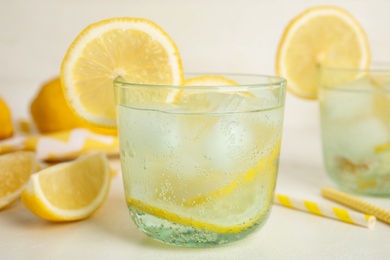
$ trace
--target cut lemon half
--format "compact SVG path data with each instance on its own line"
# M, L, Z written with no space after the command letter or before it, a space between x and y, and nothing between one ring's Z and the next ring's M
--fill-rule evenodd
M183 85L183 69L178 49L172 39L156 24L146 19L138 18L111 18L90 25L79 34L68 49L62 63L60 77L67 102L77 115L92 124L110 127L116 127L115 110L115 102L113 82L116 78L121 77L127 82L142 84L177 85Z
M42 170L32 175L25 190L22 193L22 200L26 207L38 216L44 219L56 222L80 220L88 217L98 209L103 203L109 190L111 177L109 165L106 156L102 153L94 153L96 154L87 155L74 161L59 164Z
M278 75L287 79L287 89L293 94L302 98L311 99L317 99L318 74L320 66L346 68L368 68L370 61L370 50L366 34L359 22L349 13L342 8L331 6L318 6L308 9L293 19L288 25L284 32L279 44L276 60L276 71Z
M39 162L34 152L29 152L21 151L2 155L0 157L0 209L4 207L20 197L21 193L28 181L30 177L29 176L40 169Z

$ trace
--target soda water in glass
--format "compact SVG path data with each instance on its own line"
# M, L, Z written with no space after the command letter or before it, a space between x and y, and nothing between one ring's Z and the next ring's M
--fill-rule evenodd
M357 70L353 69L321 68L319 96L323 154L326 170L330 177L342 188L351 192L370 195L390 195L390 70L382 69Z
M117 114L123 181L127 204L132 218L138 228L152 238L169 244L190 247L207 247L226 244L244 238L258 229L265 223L271 208L278 168L282 129L285 94L285 80L277 77L232 74L224 76L235 81L237 85L225 86L166 86L133 84L121 79L116 80L115 85L117 104Z

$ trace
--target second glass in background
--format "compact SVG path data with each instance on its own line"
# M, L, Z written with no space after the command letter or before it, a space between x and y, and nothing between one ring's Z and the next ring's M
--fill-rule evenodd
M349 191L363 194L376 195L390 195L390 70L381 66L366 70L330 68L321 68L319 94L321 121L321 131L324 161L327 173L338 185Z

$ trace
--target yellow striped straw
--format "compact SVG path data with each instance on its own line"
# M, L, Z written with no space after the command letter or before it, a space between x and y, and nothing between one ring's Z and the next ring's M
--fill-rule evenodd
M322 188L322 194L324 197L356 210L364 213L373 215L380 220L390 225L390 211L363 200L337 190L329 188Z
M320 216L334 219L348 223L365 227L370 228L374 227L376 220L375 216L363 214L357 212L351 211L344 209L321 204L311 201L299 199L288 196L281 194L276 194L274 197L274 203L279 205L298 210L314 214Z

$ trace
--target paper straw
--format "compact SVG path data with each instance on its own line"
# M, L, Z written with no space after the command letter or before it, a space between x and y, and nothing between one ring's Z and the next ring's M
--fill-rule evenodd
M293 209L299 210L310 213L320 216L334 219L348 223L361 226L368 228L374 227L376 220L375 216L363 214L357 212L349 211L345 209L329 206L306 200L299 199L284 195L280 194L276 194L274 198L274 203L280 205Z
M380 220L390 225L390 211L363 200L347 194L334 189L328 188L322 188L322 194L324 197L354 209L361 212L368 214L374 215L376 217Z

